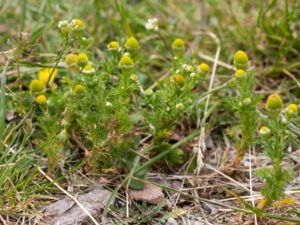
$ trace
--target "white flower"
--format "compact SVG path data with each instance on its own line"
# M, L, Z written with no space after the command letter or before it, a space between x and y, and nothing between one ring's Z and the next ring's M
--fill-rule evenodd
M69 23L67 20L61 20L63 21L59 21L58 24L58 28L62 29L68 27L69 27L70 24Z
M196 75L197 74L193 72L189 75L192 77L195 77Z
M108 107L112 107L112 103L108 102L106 102L106 106Z
M58 24L58 28L59 28L61 33L65 35L69 33L71 26L71 24L66 20L61 20L63 21L59 21Z
M159 29L158 24L158 20L155 16L154 18L149 18L146 23L145 26L146 29L149 30L157 31Z

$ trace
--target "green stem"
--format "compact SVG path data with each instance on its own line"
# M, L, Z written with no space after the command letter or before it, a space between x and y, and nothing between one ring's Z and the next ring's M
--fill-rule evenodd
M1 75L1 86L0 103L0 139L1 141L4 136L5 125L6 107L6 98L5 93L6 77L6 73L8 66L10 62L8 59L5 65L5 66Z
M64 53L67 48L69 40L68 36L65 41L65 43L63 49L58 57L58 58L53 68L52 69L50 74L46 83L46 85L47 87L53 75L56 68L57 68L58 64L60 61Z

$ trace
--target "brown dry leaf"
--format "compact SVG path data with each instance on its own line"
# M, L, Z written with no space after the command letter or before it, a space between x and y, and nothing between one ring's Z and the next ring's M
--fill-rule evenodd
M103 177L100 177L99 180L99 184L103 186L104 186L110 183L110 182L107 178Z
M7 26L3 24L0 24L0 33L6 33L8 30Z
M74 201L69 198L65 198L49 205L45 209L44 216L46 224L58 224L71 225L75 224L80 223L85 220L88 216ZM77 198L79 202L83 205L90 214L94 216L99 213L101 209L105 208L105 207L110 196L111 192L100 187L96 187L89 192L78 196Z
M143 190L129 190L129 195L131 200L140 201L141 201L153 204L157 204L164 200L164 195L161 188L156 186L152 184L145 184L145 186Z

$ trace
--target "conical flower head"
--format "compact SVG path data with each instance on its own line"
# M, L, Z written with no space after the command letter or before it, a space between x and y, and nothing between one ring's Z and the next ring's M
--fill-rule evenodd
M273 94L269 96L266 103L266 109L271 113L276 113L280 112L280 109L281 111L283 107L283 103L281 97L277 94Z
M44 92L45 88L46 88L44 83L42 81L38 80L32 80L29 86L29 91L30 89L31 94L36 94Z
M139 49L139 43L136 38L132 36L133 37L128 38L125 44L125 48L129 49L130 50L135 50Z
M185 48L185 42L182 40L184 39L178 38L174 40L172 44L172 49L177 50L184 50Z
M240 50L238 51L234 54L234 65L235 65L237 69L241 69L246 70L248 66L248 60L249 62L247 54L243 51Z
M289 104L286 109L285 112L287 117L289 118L293 118L297 116L299 111L298 106L295 104Z

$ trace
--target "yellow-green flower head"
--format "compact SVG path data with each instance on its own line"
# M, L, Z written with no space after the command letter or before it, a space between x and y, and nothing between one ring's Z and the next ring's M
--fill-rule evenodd
M144 93L145 93L145 95L149 96L153 94L153 93L152 89L148 89L150 88L146 89Z
M164 139L169 139L172 134L172 132L168 129L162 129L164 130L160 130L157 135L161 138Z
M180 110L184 109L184 105L181 103L177 103L179 104L176 104L175 108L179 110Z
M130 77L131 80L136 81L138 80L138 78L137 74L131 74Z
M193 66L187 64L183 64L182 67L182 69L188 72L192 72L194 70Z
M65 62L67 67L72 67L77 66L78 59L76 54L68 54L65 58Z
M134 63L130 56L126 55L125 55L120 59L119 64L119 66L122 68L130 68L134 66Z
M75 86L73 90L75 92L73 93L79 94L83 93L85 91L85 87L82 85L79 84Z
M132 50L136 50L139 49L139 43L136 38L132 36L133 37L128 38L125 44L125 48Z
M88 62L88 58L86 54L84 53L79 53L77 56L77 62L80 67L84 67Z
M172 44L172 49L177 50L184 50L185 48L185 42L180 38L178 38L174 40Z
M95 68L94 70L93 66L89 63L83 68L82 73L87 74L91 74L95 73Z
M61 80L62 83L66 83L66 84L70 83L71 80L70 79L68 76L63 76Z
M47 101L47 99L45 95L40 95L36 97L36 102L41 105L44 105Z
M183 164L185 160L185 155L184 151L178 148L177 149L173 149L169 154L168 156L168 160L172 165L179 164Z
M249 62L247 54L243 51L240 50L238 51L234 54L234 65L235 65L237 69L241 69L246 70L248 65L248 60Z
M241 64L247 64L248 62L248 58L247 54L243 51L242 50L239 50L235 53L234 58L234 63Z
M250 98L245 98L243 101L243 105L245 106L249 106L251 103L252 102Z
M243 69L238 69L237 71L236 69L235 76L236 78L241 79L245 78L246 76L246 71L242 70Z
M184 77L180 74L174 74L171 78L171 82L175 83L176 86L182 87L184 85L185 81Z
M293 118L297 116L299 111L298 106L295 104L289 104L287 107L285 112L287 117L289 118Z
M202 74L206 75L209 71L209 69L210 69L208 65L204 63L201 63L198 67L198 71Z
M108 50L113 51L115 51L119 49L119 43L116 41L111 41L107 46Z
M269 96L266 103L266 109L270 112L279 112L283 107L283 103L281 97L277 94L273 94Z
M71 21L71 25L73 29L73 30L77 31L81 31L85 29L85 23L79 19L74 19Z
M32 80L30 84L29 89L31 93L32 94L36 94L41 93L45 91L45 85L42 81L38 80Z
M262 136L266 136L270 134L271 132L271 130L266 126L262 126L259 131L259 134Z
M53 68L45 68L41 70L38 73L38 79L45 84L46 84L48 80L51 73L52 73L50 80L49 82L51 83L55 80L58 70L56 69L55 68L53 72L52 72Z

